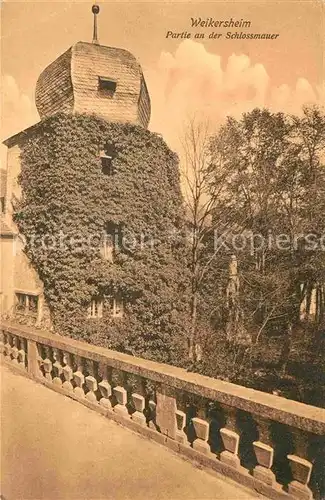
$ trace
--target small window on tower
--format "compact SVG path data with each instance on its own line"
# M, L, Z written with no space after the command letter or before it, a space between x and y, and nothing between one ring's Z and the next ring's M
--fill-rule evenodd
M100 76L98 77L99 83L99 88L101 91L105 91L108 95L112 97L114 94L116 90L116 88L117 82L114 80L110 78Z
M114 158L116 157L116 151L114 145L108 144L106 144L105 149L104 149L100 152L100 156L102 168L102 173L109 176L113 175L115 172Z
M114 174L114 168L112 163L113 157L104 153L106 152L102 152L100 156L101 160L102 170L102 174L110 176Z

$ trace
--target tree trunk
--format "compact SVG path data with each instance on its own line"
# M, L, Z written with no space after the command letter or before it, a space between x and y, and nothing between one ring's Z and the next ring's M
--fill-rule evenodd
M191 332L189 342L189 355L188 353L189 359L191 359L194 363L196 360L196 352L195 352L197 321L197 290L193 289L192 292L191 314Z
M284 376L286 374L287 366L289 359L291 350L292 340L292 324L288 325L287 333L281 353L279 362L278 367L280 374L280 376Z

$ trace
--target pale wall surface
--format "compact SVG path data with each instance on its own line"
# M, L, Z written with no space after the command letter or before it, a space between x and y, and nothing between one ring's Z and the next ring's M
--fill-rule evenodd
M13 238L0 238L0 253L1 257L0 262L0 268L1 276L0 274L1 300L1 314L11 311L13 307L14 296L13 292L14 288L14 267L13 244Z
M8 148L7 155L7 163L6 170L7 174L6 177L7 182L6 197L6 216L11 215L13 211L12 206L13 196L20 200L21 194L21 187L19 186L18 179L21 170L20 157L20 148L18 144L16 144Z
M15 268L14 273L14 287L15 291L21 291L25 293L31 292L32 293L39 294L42 290L42 284L35 270L32 266L29 260L19 245L17 245L17 250L15 251L14 264Z
M137 435L74 401L69 399L12 372L7 368L2 368L2 472L2 493L7 500L97 500L101 499L124 500L164 499L169 500L186 500L220 499L229 500L261 498L251 492L220 476L213 476L178 457L170 451Z
M21 169L20 148L18 143L8 147L7 158L6 181L6 212L3 217L5 223L7 223L14 233L17 233L14 238L6 238L2 237L0 242L1 264L1 314L12 314L15 300L15 292L20 291L26 293L33 293L42 295L43 285L36 272L23 250L24 246L23 239L17 238L18 231L16 226L12 220L13 207L12 202L21 198L21 188L19 184L19 176Z

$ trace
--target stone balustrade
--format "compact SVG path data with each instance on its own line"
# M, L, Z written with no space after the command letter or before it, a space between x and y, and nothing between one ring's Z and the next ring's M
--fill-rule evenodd
M1 329L1 350L4 361L16 369L52 389L72 398L130 428L209 468L233 479L271 498L298 498L303 499L322 498L325 493L325 440L325 410L276 396L186 371L179 368L142 359L31 328L3 323Z

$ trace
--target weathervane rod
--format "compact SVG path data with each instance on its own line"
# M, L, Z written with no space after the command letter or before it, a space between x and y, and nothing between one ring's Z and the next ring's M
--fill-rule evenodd
M97 6L96 4L92 6L92 12L94 15L93 35L93 38L92 43L97 44L99 44L97 33L97 14L98 14L100 10L98 4Z

